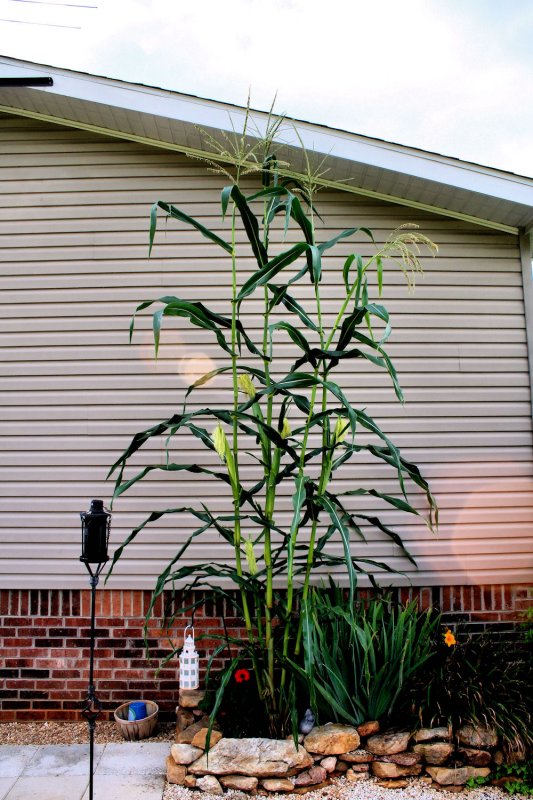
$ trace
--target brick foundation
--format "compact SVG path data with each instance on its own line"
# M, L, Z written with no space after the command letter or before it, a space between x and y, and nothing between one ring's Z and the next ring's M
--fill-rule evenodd
M78 720L88 681L90 606L90 590L0 590L0 721L55 720ZM172 651L172 642L181 645L185 619L179 618L170 630L162 630L163 603L171 600L169 596L161 599L150 622L148 642L153 660L151 665L145 655L143 632L144 616L149 606L150 591L98 590L96 603L97 629L95 660L95 683L105 714L111 716L113 709L123 702L141 697L158 702L163 718L174 710L178 697L178 663L176 657L157 673L158 663ZM417 599L421 608L436 606L443 612L445 623L452 626L460 623L473 632L489 629L501 632L510 631L533 602L533 588L522 585L489 585L397 589L397 594L402 601ZM223 633L223 619L231 635L243 635L243 621L235 616L230 604L206 599L195 611L195 633L206 637L197 643L203 670L210 655L219 642L216 636ZM359 595L364 598L370 591L360 589ZM183 598L175 597L177 605L181 605ZM194 599L202 599L198 592Z

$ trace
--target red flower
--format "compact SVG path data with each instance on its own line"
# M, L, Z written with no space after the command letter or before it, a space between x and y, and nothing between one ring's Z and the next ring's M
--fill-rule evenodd
M250 671L245 668L241 668L236 671L234 676L237 683L241 683L250 680Z

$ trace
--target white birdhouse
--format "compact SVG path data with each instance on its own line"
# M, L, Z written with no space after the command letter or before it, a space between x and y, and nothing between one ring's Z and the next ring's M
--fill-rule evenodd
M179 658L180 664L180 688L185 690L190 689L197 689L199 686L199 657L195 648L194 637L194 628L191 626L186 626L184 633L184 645ZM192 635L187 633L188 629L192 630Z

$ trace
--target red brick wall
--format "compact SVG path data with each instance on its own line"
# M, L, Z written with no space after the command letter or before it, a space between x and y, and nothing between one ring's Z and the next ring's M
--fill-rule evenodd
M47 719L71 720L80 718L80 709L87 691L89 658L90 590L0 590L0 721ZM162 601L155 607L148 638L153 664L149 663L145 653L143 635L144 616L149 606L150 591L98 590L96 603L97 629L95 663L96 691L106 714L112 715L112 710L123 702L141 697L156 700L163 715L170 713L177 703L178 683L178 663L175 657L156 675L158 663L171 652L173 641L181 645L184 621L181 617L170 630L161 630ZM480 631L488 627L503 632L510 629L533 602L533 587L492 585L402 589L396 590L402 602L417 598L422 609L432 604L441 609L447 625L462 624L472 631ZM222 617L231 634L242 634L242 620L234 617L231 605L206 599L195 612L195 634L206 636L197 643L203 669L208 657L219 642L215 636L222 633ZM361 597L369 593L361 590Z

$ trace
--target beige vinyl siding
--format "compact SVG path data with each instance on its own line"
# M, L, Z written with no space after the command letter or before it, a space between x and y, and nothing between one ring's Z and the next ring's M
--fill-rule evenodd
M154 361L149 316L140 316L133 343L128 345L128 324L138 302L167 294L203 300L217 311L229 313L230 273L223 251L178 223L160 224L152 259L147 258L148 213L154 199L172 201L228 237L228 226L220 222L220 179L196 161L123 142L31 121L0 117L0 385L0 586L7 587L84 587L87 578L79 560L79 516L91 497L111 498L112 484L104 480L109 467L135 432L179 410L188 376L222 364L213 335L178 322L167 324L159 359ZM426 274L410 295L398 269L387 272L384 301L392 315L393 333L389 346L407 399L403 408L396 401L387 375L367 363L351 363L342 380L355 404L366 409L430 480L441 510L439 535L429 534L422 521L384 508L381 518L399 531L419 564L416 572L400 557L396 548L373 533L367 546L354 542L354 551L407 571L407 577L386 577L385 582L424 584L517 582L531 578L531 533L533 518L533 471L530 394L521 269L517 237L476 226L338 192L322 192L318 203L325 224L317 223L320 241L353 224L371 227L381 243L398 224L413 221L440 246L438 259L424 259ZM149 511L208 499L217 512L231 509L226 487L188 474L178 480L155 474L115 503L112 544L119 543ZM137 539L113 577L112 587L151 587L158 572L192 529L192 518L170 515ZM391 471L364 456L344 472L341 489L372 485L387 493L398 491ZM325 262L324 303L326 321L330 323L342 292L341 264L355 246L344 241ZM188 551L192 563L228 553L214 534L208 534ZM222 402L230 379L221 377L191 400L191 408ZM178 459L216 465L195 439L180 435ZM252 298L243 307L243 325L260 341L260 302ZM280 334L275 341L285 370L294 361L294 353ZM152 442L136 465L164 459L161 443ZM255 267L240 231L242 280ZM250 482L259 477L259 467L245 458L244 474ZM359 253L370 254L373 248L363 236L354 238ZM370 511L381 509L378 501L365 501L356 507ZM409 498L422 509L422 498L413 489ZM290 499L286 497L282 520L287 522Z

